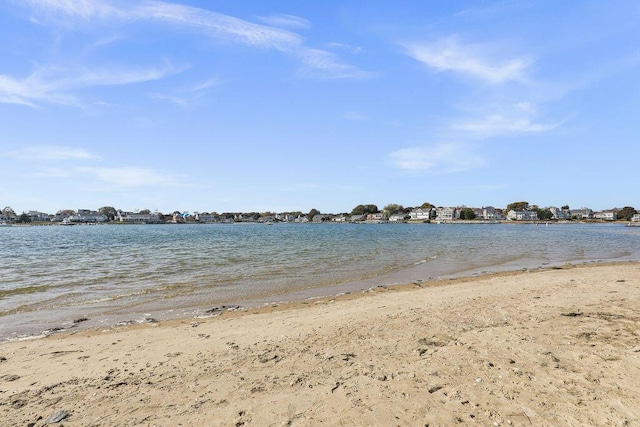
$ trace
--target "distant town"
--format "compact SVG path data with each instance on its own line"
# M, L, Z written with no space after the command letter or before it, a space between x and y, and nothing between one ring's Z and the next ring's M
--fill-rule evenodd
M169 213L153 212L147 209L131 212L127 212L107 205L98 209L60 210L54 214L30 210L17 215L9 205L0 212L0 225L65 225L114 223L131 224L188 223L245 223L250 222L271 224L279 222L292 223L319 223L326 222L347 223L420 222L424 223L481 222L489 223L518 221L525 222L548 221L601 221L623 221L633 223L640 223L640 212L629 206L598 211L585 207L573 209L568 206L540 208L523 201L509 204L505 209L490 206L477 208L463 206L451 207L436 206L426 202L418 207L406 207L396 204L388 204L382 210L372 204L356 206L351 212L338 214L324 213L312 208L308 213L299 212L268 213L248 212L243 213L233 212L184 212L176 211Z

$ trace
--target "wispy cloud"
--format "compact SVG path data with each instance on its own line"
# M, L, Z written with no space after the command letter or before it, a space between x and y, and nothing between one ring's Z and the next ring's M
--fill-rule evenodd
M156 186L185 186L186 180L173 174L148 168L132 166L101 166L103 159L99 156L85 149L68 146L46 145L39 145L6 152L0 155L24 162L24 168L31 169L30 173L41 177L76 180L81 179L85 185L109 189L117 189Z
M41 22L41 19L50 20L61 20L63 23L68 21L68 17L87 20L97 16L102 17L119 16L118 10L106 3L90 0L23 0L23 4L27 5L33 10L36 15L31 19L35 22Z
M307 29L311 27L311 23L307 20L301 17L296 16L287 14L278 14L269 16L265 17L257 17L257 19L266 24L271 26L288 28L297 29Z
M220 84L220 82L217 78L213 77L205 81L193 84L192 86L187 89L187 91L192 92L199 92L203 91Z
M460 172L479 167L484 164L484 160L480 155L476 153L468 146L455 143L441 143L436 145L425 147L414 147L402 149L395 151L390 154L391 159L395 166L400 169L405 171L417 173L442 174Z
M281 50L287 50L290 46L299 44L301 40L299 36L292 32L252 23L226 15L194 7L160 1L130 1L123 3L119 3L97 0L24 0L35 14L35 22L54 22L69 27L75 25L85 25L91 22L104 22L115 21L123 23L138 21L157 21L183 27L188 27L207 31L210 35L223 38L228 37L238 42L256 46L275 48Z
M259 24L200 8L160 1L152 1L116 3L96 0L63 1L51 0L28 0L27 3L38 17L38 21L56 22L69 27L75 22L82 26L92 21L118 22L123 24L138 21L157 22L181 28L193 29L208 37L259 48L272 49L295 56L303 62L305 70L302 74L306 77L358 79L369 77L368 73L361 71L357 67L343 63L337 56L329 52L310 48L306 46L302 37L295 32L277 27L286 27L296 29L308 28L310 24L303 18L291 15L278 15L260 18L266 25Z
M39 69L24 79L18 79L5 75L0 75L0 102L26 105L32 107L37 107L43 104L57 104L69 106L80 106L81 104L72 92L76 90L89 87L133 84L161 79L166 76L180 71L168 65L162 67L147 69L128 69L124 68L104 69L50 67Z
M343 118L347 120L354 121L362 121L369 120L369 117L364 114L360 112L354 111L348 111L343 114Z
M149 93L149 98L156 100L165 101L171 104L181 107L186 108L191 105L191 101L184 97L169 95L158 93Z
M553 130L562 124L562 122L554 123L539 123L533 122L531 118L525 117L510 117L498 114L494 114L485 117L477 121L458 122L453 125L453 129L464 131L484 137L494 136L512 133L538 133Z
M342 43L334 42L330 42L325 45L328 49L343 50L353 54L358 54L362 52L362 48L358 46L354 46Z
M501 84L511 81L522 82L526 81L526 73L533 60L528 56L506 59L494 59L490 47L474 44L462 45L456 36L452 36L433 43L417 44L405 44L405 50L408 55L430 67L438 71L448 71L470 76L491 84Z
M203 97L208 93L209 89L218 85L220 81L216 78L212 78L205 81L193 84L185 88L181 88L174 90L170 93L150 93L148 96L152 99L166 101L177 106L184 108L191 108L198 105L202 97Z
M101 183L122 188L144 187L162 185L177 185L178 181L171 175L150 169L135 167L80 167L76 169L77 173L92 176L98 179Z
M299 74L303 77L307 77L333 79L366 79L375 77L376 73L364 71L354 66L341 62L337 55L323 50L305 48L297 50L296 55L304 65Z
M450 129L454 131L463 132L466 136L476 138L484 138L501 135L523 133L540 133L550 131L562 125L567 119L555 122L543 122L538 119L537 107L530 103L526 102L522 102L487 114L483 114L479 117L467 119L458 120L452 123Z
M22 160L33 161L50 161L52 162L70 160L97 160L101 158L85 149L66 146L31 146L5 153L6 157Z

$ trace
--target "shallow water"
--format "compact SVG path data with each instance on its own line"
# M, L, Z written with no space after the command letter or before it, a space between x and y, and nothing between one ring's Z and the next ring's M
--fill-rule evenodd
M0 272L0 339L32 334L60 324L69 325L75 319L87 317L106 324L127 318L141 319L152 314L162 317L197 314L214 305L283 300L365 288L382 284L401 283L474 273L596 261L640 260L640 229L614 224L467 224L438 225L420 224L278 224L271 226L248 224L170 225L115 225L60 227L0 227L0 254L4 262Z

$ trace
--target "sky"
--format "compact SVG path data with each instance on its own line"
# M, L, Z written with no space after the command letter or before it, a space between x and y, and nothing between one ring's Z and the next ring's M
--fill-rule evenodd
M311 1L125 0L7 0L0 3L0 206L10 206L17 212L32 210L54 213L63 209L97 209L105 205L128 211L251 212L320 211L324 213L350 212L358 204L419 206L426 201L438 206L503 207L516 200L544 206L590 207L595 210L640 205L640 3L635 0L536 1L336 0Z

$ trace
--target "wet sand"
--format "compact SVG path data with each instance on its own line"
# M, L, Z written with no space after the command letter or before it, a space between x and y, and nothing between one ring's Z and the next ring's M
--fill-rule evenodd
M0 344L0 425L43 425L52 420L66 426L158 425L162 426L396 425L640 425L640 263L577 266L376 288L368 292L240 311L221 311L211 318L193 318L53 334L48 337Z

